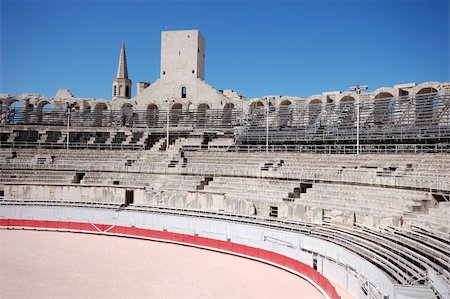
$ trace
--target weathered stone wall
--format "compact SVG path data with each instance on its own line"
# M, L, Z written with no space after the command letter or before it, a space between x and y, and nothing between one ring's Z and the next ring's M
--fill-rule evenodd
M26 199L56 201L96 202L103 203L111 203L120 204L125 203L125 194L126 190L134 190L134 201L142 197L144 192L143 188L139 189L135 188L122 188L110 186L92 186L70 185L44 185L36 184L30 185L13 184L4 186L5 194L5 199L16 199L14 200Z

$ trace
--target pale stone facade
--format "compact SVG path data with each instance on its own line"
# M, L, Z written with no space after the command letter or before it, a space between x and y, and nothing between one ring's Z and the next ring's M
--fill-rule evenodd
M160 79L153 83L145 87L145 83L138 83L138 94L135 99L135 106L137 110L145 110L149 107L160 110L175 109L191 110L202 109L221 109L226 106L230 108L241 108L243 104L242 98L236 97L228 97L223 93L213 88L204 81L205 55L205 41L202 35L196 30L184 30L180 31L163 31L161 37L161 62Z

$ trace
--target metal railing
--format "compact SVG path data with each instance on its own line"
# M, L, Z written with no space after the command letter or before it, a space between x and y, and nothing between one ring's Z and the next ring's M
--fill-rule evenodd
M169 111L159 110L136 111L130 110L93 110L68 112L64 110L45 111L30 108L13 110L2 116L2 125L11 130L31 130L30 127L35 128L35 135L45 127L47 131L59 130L63 136L69 123L72 131L97 131L106 128L110 130L139 130L153 133L170 132L172 137L181 132L205 131L212 130L234 133L234 139L237 145L251 144L256 145L294 145L355 144L360 140L361 146L372 144L407 144L450 143L450 94L431 93L413 96L363 101L359 106L359 123L357 123L357 106L354 99L331 104L315 104L295 106L281 106L277 109L252 108L247 112L241 109L213 109L190 111L175 109ZM1 137L2 142L6 146L5 137ZM14 141L28 141L18 138Z

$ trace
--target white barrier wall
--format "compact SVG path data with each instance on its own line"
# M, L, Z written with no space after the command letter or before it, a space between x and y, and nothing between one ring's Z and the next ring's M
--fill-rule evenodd
M410 293L396 287L382 271L364 259L332 243L297 233L271 229L254 225L222 221L193 217L151 213L147 212L119 211L83 208L59 207L18 206L2 206L0 213L0 218L45 220L72 221L117 225L143 228L180 233L229 241L279 253L298 260L308 265L313 266L313 259L317 259L317 270L329 279L347 291L356 298L367 298L361 288L362 285L370 285L373 293L378 297L389 296L384 298L414 298L408 295L404 297L402 293Z

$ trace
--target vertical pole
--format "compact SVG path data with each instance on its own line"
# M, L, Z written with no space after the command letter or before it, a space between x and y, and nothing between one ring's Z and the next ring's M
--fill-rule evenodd
M266 106L266 153L268 153L269 139L269 100L270 99L266 98L267 101Z
M167 126L166 137L166 151L168 151L169 147L169 116L170 106L170 102L168 98L167 103L168 101L167 112L167 121L166 128Z
M360 153L360 117L360 90L357 90L357 104L356 102L357 108L357 141L356 145L357 149L357 155L361 154Z
M67 120L67 131L66 150L69 150L69 136L70 120L70 108L68 105L67 110L68 117Z
M365 90L367 89L367 85L361 85L363 86L357 85L349 88L349 91L355 91L356 93L357 98L356 99L357 119L356 146L356 152L358 156L360 153L360 98L361 90Z

